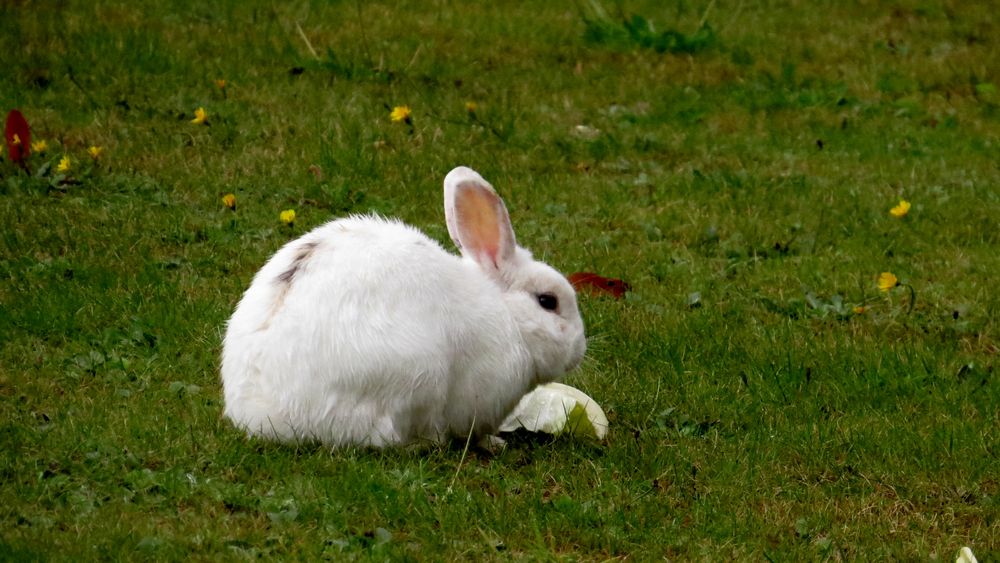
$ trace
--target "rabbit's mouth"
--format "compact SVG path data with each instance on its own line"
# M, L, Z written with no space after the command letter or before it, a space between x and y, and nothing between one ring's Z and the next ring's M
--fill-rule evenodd
M565 369L567 373L579 367L585 355L586 349L586 338L579 338L576 342Z
M567 373L572 371L576 369L582 362L582 355L578 358L573 359L566 367L565 370Z

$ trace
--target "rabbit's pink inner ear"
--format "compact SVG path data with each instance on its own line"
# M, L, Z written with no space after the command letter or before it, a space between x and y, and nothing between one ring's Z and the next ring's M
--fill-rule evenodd
M455 216L459 239L463 253L467 253L483 266L499 269L504 261L513 250L513 238L508 216L502 201L494 192L474 183L464 183L459 185L455 197Z

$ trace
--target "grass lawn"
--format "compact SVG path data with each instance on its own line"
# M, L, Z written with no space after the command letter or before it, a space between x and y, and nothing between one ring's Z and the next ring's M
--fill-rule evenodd
M47 148L30 154L22 171L4 148L0 175L0 560L412 559L721 560L950 560L966 544L984 561L1000 559L1000 213L1000 23L991 2L715 2L283 2L73 2L0 2L0 110L20 109ZM337 216L370 211L400 217L451 247L442 217L441 180L459 163L478 169L505 197L520 242L563 272L591 271L631 283L626 298L580 296L590 347L583 366L565 379L602 403L613 425L605 443L568 438L515 440L497 454L449 446L378 451L284 446L249 440L221 419L218 357L223 326L256 271L280 245ZM412 109L410 123L389 120L394 106ZM881 272L893 273L901 285L880 290ZM902 218L889 213L902 199L913 204ZM278 219L289 208L297 213L291 227ZM221 201L234 193L235 212Z

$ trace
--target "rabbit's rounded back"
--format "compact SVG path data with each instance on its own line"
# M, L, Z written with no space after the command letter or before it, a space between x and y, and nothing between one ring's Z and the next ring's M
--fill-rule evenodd
M410 226L375 216L356 216L329 222L281 248L256 275L229 322L223 346L222 371L226 416L248 433L284 441L315 440L330 444L393 445L423 439L438 441L450 436L491 434L518 400L537 383L557 378L580 362L586 345L572 287L553 269L532 259L529 252L516 246L505 207L488 183L468 168L458 168L445 178L446 212L450 233L464 256L449 254L440 245Z

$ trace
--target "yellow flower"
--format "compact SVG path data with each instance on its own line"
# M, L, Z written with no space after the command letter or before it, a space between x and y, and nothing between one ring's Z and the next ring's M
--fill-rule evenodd
M404 121L409 123L411 119L411 109L407 106L398 106L394 107L390 114L390 118L392 122L397 122Z
M867 309L863 306L856 306L852 309L854 313L859 315L864 313Z
M57 166L57 172L61 173L65 173L69 171L71 167L71 163L70 159L68 155L64 155L60 160Z
M96 160L100 157L103 151L103 147L99 146L90 146L87 150L88 155L93 159Z
M889 272L884 272L879 275L877 283L880 290L884 292L887 292L899 285L898 277Z
M191 123L196 124L203 124L207 122L207 113L203 107L200 107L195 110L194 115L195 113L195 118L191 120Z
M475 102L471 101L467 101L465 104L465 108L468 113L475 113L477 109L477 105Z
M40 153L45 153L48 147L46 140L39 140L31 144L31 148L33 152Z
M14 133L12 139L12 145L15 146L19 146L23 143L22 142L18 134Z
M231 193L226 193L222 198L222 202L224 206L234 211L236 210L236 199L235 195Z
M890 209L890 214L895 217L900 218L904 217L907 214L911 207L911 205L908 201L901 199L898 205Z
M285 224L291 226L294 224L295 219L296 215L294 209L289 209L281 212L279 216L280 220Z
M225 89L227 85L227 81L224 79L217 79L213 82L218 89L223 90Z

